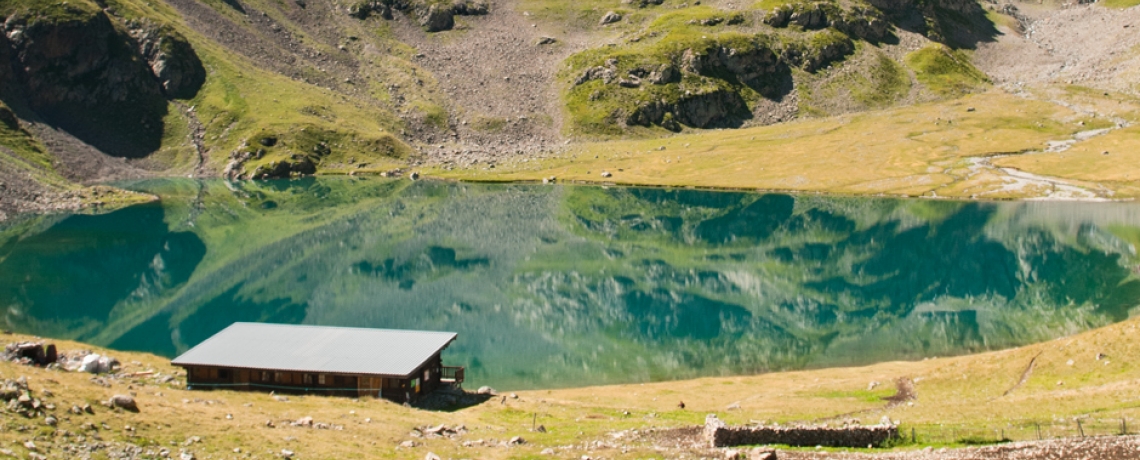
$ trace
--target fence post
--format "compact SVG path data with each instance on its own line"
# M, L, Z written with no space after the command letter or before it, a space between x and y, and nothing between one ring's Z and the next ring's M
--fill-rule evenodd
M912 427L912 444L917 444L916 437L916 431L915 427Z
M1128 433L1127 428L1126 417L1122 417L1121 423L1122 425L1122 435L1127 435Z
M1079 418L1075 421L1077 421L1077 427L1081 438L1085 437L1083 430L1082 424L1080 419Z
M1038 440L1041 441L1042 439L1040 430L1040 426L1039 422L1035 422L1036 432Z

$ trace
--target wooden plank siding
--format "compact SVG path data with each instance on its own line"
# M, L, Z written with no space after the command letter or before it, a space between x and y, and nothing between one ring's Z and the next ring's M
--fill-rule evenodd
M340 374L274 370L229 368L209 366L187 366L187 384L190 389L219 389L243 391L270 391L289 394L306 394L363 397L381 397L399 402L413 401L440 387L442 361L438 353L410 374L405 376L396 376L361 374Z

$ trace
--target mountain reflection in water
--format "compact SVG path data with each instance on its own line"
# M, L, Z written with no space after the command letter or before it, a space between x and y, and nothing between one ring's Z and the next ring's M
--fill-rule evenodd
M1140 239L1140 205L1119 203L996 203L803 196L641 188L479 185L370 179L312 179L238 183L164 180L128 184L163 197L161 202L98 215L28 217L0 228L0 301L9 329L173 357L237 320L456 331L460 338L445 354L446 362L467 366L469 383L516 389L634 382L854 364L966 353L1033 343L1124 320L1140 301L1135 248Z

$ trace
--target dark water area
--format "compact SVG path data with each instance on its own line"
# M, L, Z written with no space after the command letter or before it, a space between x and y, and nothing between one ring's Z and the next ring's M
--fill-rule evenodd
M445 364L467 366L469 386L490 385L500 389L544 388L651 381L859 364L979 352L1039 342L1128 319L1140 302L1136 247L1140 240L1140 205L1128 203L1002 203L807 196L644 188L460 184L428 181L335 178L241 183L177 180L136 182L126 186L160 195L162 201L98 215L30 216L0 226L0 306L9 330L173 357L236 321L455 331L460 337L445 353Z

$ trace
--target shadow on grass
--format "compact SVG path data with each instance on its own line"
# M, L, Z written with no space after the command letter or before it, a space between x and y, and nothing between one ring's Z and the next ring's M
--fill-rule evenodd
M454 412L478 405L484 403L493 398L507 398L504 396L469 392L457 387L447 388L446 387L437 390L410 405L413 407L423 410L446 412Z

